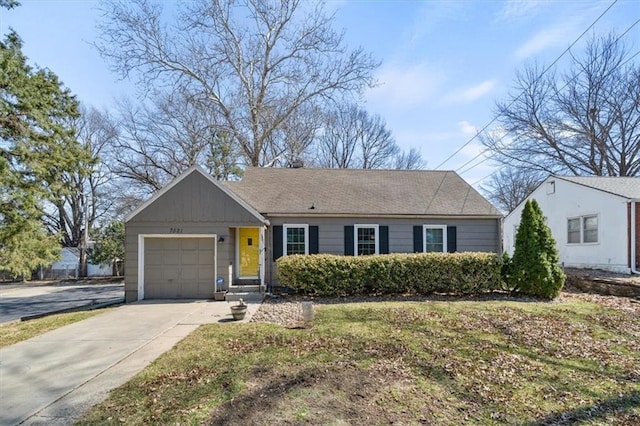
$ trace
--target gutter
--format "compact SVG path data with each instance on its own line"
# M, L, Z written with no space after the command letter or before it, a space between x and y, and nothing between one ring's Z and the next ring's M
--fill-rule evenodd
M454 215L432 214L374 214L340 213L305 213L297 212L285 213L281 212L269 213L262 213L265 217L276 218L282 217L287 218L353 218L360 219L364 218L369 219L410 219L433 220L447 220L470 219L502 219L503 215Z

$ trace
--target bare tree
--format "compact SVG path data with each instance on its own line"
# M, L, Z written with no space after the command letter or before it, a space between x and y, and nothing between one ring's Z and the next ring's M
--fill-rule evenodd
M102 39L97 45L101 53L124 77L135 70L143 83L184 88L190 93L199 93L207 108L219 114L224 131L237 143L249 165L260 166L273 163L277 154L269 145L280 142L278 132L303 108L316 101L356 94L373 83L371 73L379 64L361 49L348 50L343 40L343 34L332 30L333 17L325 13L323 3L309 3L298 0L267 1L263 0L197 0L179 3L171 15L163 14L161 4L143 0L129 1L111 1L106 4L101 25ZM155 176L149 185L156 185Z
M393 160L392 168L397 169L413 170L417 170L424 169L426 165L424 160L423 160L420 152L416 148L412 148L408 151L401 151L397 154Z
M81 105L79 109L80 115L70 119L66 126L75 131L74 137L77 141L80 147L86 151L88 160L82 169L66 172L59 177L59 183L67 190L59 192L49 205L45 207L44 222L51 233L60 236L63 247L77 247L81 249L79 276L86 276L86 251L89 233L94 227L96 223L109 214L111 206L111 199L108 195L111 177L108 169L102 161L102 157L116 136L116 129L108 114L101 112L95 108Z
M219 117L215 110L208 109L202 102L202 98L183 90L177 90L169 94L157 94L144 104L134 104L126 99L119 103L119 134L112 146L111 166L114 173L129 182L129 194L144 197L161 188L171 179L177 176L192 165L202 165L218 178L227 179L240 173L239 161L240 153L232 139L218 123Z
M263 148L263 158L271 158L271 161L264 166L281 166L286 167L300 160L305 160L309 155L309 148L314 144L318 132L322 125L322 114L320 109L317 105L309 103L295 111L282 125L273 135L269 143L265 144Z
M526 169L519 169L507 167L492 175L490 182L480 188L486 193L490 201L505 213L510 213L534 191L545 178L544 174Z
M637 176L640 172L640 68L623 44L612 35L605 37L593 38L589 41L582 56L572 56L571 65L568 71L559 78L555 73L544 74L540 67L532 66L517 75L513 94L504 101L497 104L497 113L499 121L509 137L510 141L490 135L484 135L483 143L492 150L498 160L511 166L550 173L578 175L619 176Z
M316 157L312 163L318 167L337 168L353 168L376 169L384 168L411 169L421 168L423 163L420 153L415 149L405 152L398 147L390 131L381 117L377 115L371 116L367 111L354 104L336 107L325 114L324 124L315 143Z
M60 193L54 200L52 209L48 209L45 220L50 231L55 234L59 234L65 247L77 247L81 242L85 227L91 228L95 222L105 215L110 206L108 200L104 199L104 187L109 179L109 173L107 167L102 163L101 159L110 143L114 140L116 133L113 123L108 119L108 115L94 108L81 105L79 109L81 115L72 119L67 125L75 130L75 138L81 147L87 151L90 160L84 169L65 174L60 177L62 185L69 190Z
M360 163L357 152L358 146L357 141L363 138L364 132L365 121L368 117L367 113L354 105L341 108L336 108L326 113L321 134L316 142L317 154L315 164L320 167L333 168L360 168Z
M356 142L358 143L361 157L361 168L367 169L388 168L394 159L400 154L400 150L385 122L379 115L369 116L366 113L358 120L362 126L359 137Z

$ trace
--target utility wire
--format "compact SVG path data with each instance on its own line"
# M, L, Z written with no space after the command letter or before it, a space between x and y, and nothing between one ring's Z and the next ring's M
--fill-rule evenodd
M536 80L535 83L544 76L565 54L569 52L572 47L609 11L619 0L614 0L598 17L595 21L593 21L585 31L575 40L546 68L544 70ZM496 116L471 138L443 161L439 165L435 167L435 171L438 169L456 155L473 141L500 117ZM507 108L511 107L524 93L524 91L508 104Z
M472 166L464 170L459 172L459 174L463 174L494 157L495 153L489 156L484 158L480 161ZM610 71L610 73L624 66L630 62L640 54L640 50L639 50L622 63ZM636 25L640 23L640 19L638 19L621 35L613 42L616 43L623 37ZM488 147L456 170L457 172L466 165L478 158L488 151ZM506 164L500 165L500 167L481 179L471 185L474 185L498 172L504 168ZM559 90L561 92L565 88L580 75L584 71L580 71L571 79L564 84ZM506 131L495 143L501 142L508 134Z
M455 170L457 173L462 174L474 168L478 165L487 160L488 158L483 159L482 161L468 168L467 170L461 171L463 169L478 158L482 156L488 151L489 151L489 148L484 148L481 152L477 154L469 160Z

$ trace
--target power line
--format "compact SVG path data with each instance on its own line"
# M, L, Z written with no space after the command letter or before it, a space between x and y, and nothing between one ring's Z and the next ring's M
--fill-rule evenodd
M502 166L480 179L471 184L471 186L474 186L479 183L491 176L506 166L504 165L502 165Z
M464 174L481 164L496 156L493 154L484 158L480 161L472 166L462 171L458 171L465 166L481 156L489 150L489 148L485 148L485 149L457 169L455 170L460 174ZM610 71L610 73L621 67L625 66L627 64L640 54L640 49L637 52L630 56L626 60ZM613 42L616 43L630 31L634 27L640 22L639 18L624 32ZM583 71L578 72L573 78L567 81L559 90L559 92L563 90L580 75ZM504 164L488 175L478 181L477 183L489 177L495 173L503 169L507 164ZM506 131L495 143L501 142L508 134ZM609 75L608 73L605 77Z
M485 154L489 149L490 148L486 148L484 149L462 165L458 167L455 171L460 174L466 173L468 171L474 168L478 165L487 160L485 159L484 159L480 162L473 166L472 166L466 170L462 171L460 171L466 167L464 166L466 166L474 161L478 158Z
M545 69L536 80L536 82L544 76L575 44L606 14L619 0L614 0L598 17L597 19L590 24L588 28L581 33L579 37L575 40ZM438 169L456 155L473 141L499 118L499 115L495 117L471 138L461 146L453 153L438 165L435 168L436 171ZM524 91L514 99L509 104L506 108L510 108L524 93Z

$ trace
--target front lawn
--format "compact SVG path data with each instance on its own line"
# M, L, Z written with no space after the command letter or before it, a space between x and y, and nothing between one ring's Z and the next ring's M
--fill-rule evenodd
M108 400L91 410L81 423L92 424L385 424L607 424L640 424L640 314L638 310L620 310L566 297L563 302L499 301L442 301L317 304L313 328L289 329L273 324L215 324L202 326L129 382L112 392Z

